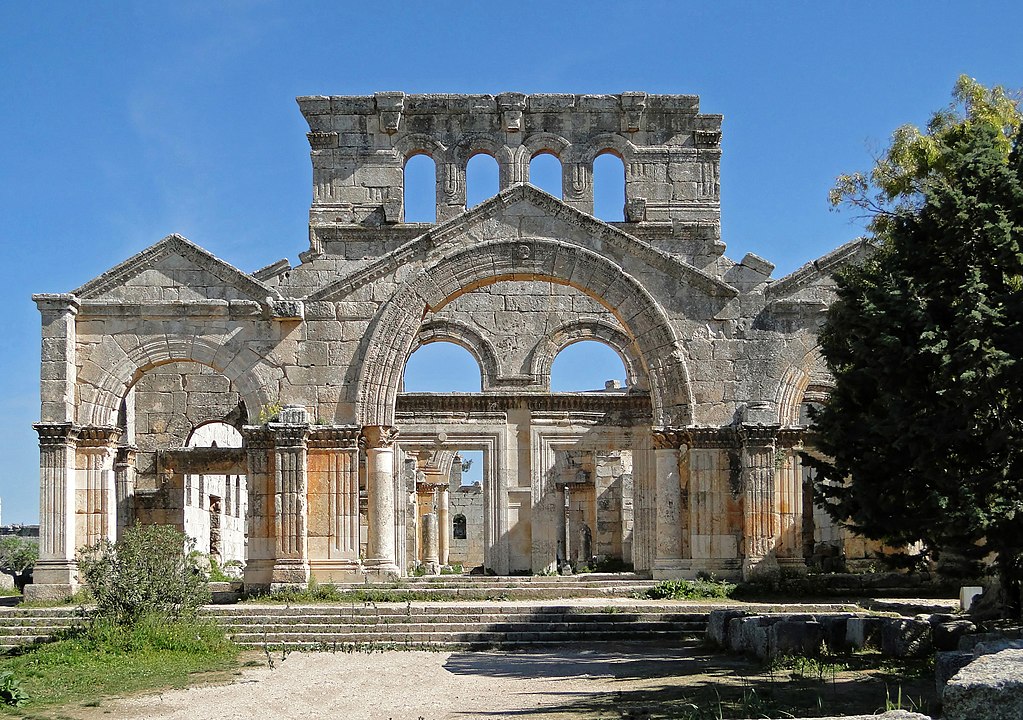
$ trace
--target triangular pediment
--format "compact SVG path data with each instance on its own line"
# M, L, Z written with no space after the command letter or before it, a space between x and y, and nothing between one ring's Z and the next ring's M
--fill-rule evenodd
M75 290L74 295L83 300L117 300L130 303L177 302L212 299L233 300L250 300L265 304L268 297L279 298L279 293L252 277L177 234L168 236Z
M697 286L713 296L733 297L739 292L727 283L613 226L599 220L528 184L521 184L508 189L371 262L356 271L329 284L308 296L309 301L335 300L412 262L428 263L431 259L470 249L482 242L498 240L513 242L540 237L546 237L578 245L615 261L628 256L681 281Z
M834 282L833 276L841 268L861 260L874 250L875 245L869 239L859 238L845 244L825 255L802 266L793 272L770 284L765 291L765 295L770 305L801 303L825 303L833 292Z

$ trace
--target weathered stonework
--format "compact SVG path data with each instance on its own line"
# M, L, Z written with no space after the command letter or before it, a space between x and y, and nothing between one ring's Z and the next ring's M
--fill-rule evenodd
M72 590L76 546L115 534L131 521L170 523L196 533L225 556L244 555L246 583L260 586L404 573L418 562L445 564L456 553L468 563L477 551L453 542L451 526L463 499L430 453L484 452L484 481L479 491L479 563L498 573L549 571L604 555L656 576L753 573L805 562L818 542L843 543L838 530L807 506L798 455L805 404L824 397L829 380L815 342L817 329L833 293L832 271L868 250L859 240L774 281L771 263L750 254L737 263L724 255L719 218L720 116L701 114L696 96L622 95L378 95L298 98L307 123L313 172L308 248L297 268L282 260L248 274L173 234L71 293L34 296L42 316L40 449L42 524L36 595ZM408 394L401 388L405 363L416 347L435 341L455 342L479 360L483 385L479 394ZM550 367L560 350L579 340L599 340L623 357L628 387L591 393L550 393ZM420 153L436 162L437 224L404 223L404 164ZM622 158L625 174L625 222L607 224L593 217L592 161L605 152ZM476 153L490 153L500 166L500 193L472 209L465 208L465 164ZM563 197L556 198L528 185L529 160L538 153L554 154L563 164ZM211 492L221 516L199 522L196 477L232 478L230 512L224 480ZM193 433L210 422L232 427L241 439L232 446L189 446Z

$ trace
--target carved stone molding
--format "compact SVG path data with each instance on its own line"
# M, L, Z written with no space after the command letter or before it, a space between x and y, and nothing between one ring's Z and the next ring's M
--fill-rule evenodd
M81 427L78 434L78 447L83 448L107 448L113 446L121 439L122 431L120 428L109 426L90 426Z
M310 429L307 442L309 448L348 450L353 450L358 448L360 436L360 429L356 426L315 426Z
M363 428L361 437L367 448L388 448L392 447L397 439L399 432L397 428L389 426L367 426Z
M65 423L36 423L32 426L37 432L39 436L39 443L41 447L57 447L77 444L80 428L72 423L67 422Z

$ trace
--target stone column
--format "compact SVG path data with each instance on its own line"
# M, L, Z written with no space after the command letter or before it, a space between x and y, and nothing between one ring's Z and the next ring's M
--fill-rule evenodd
M562 486L563 496L563 535L562 539L564 556L562 568L559 568L559 571L566 567L571 567L571 556L572 552L571 535L571 486L567 483Z
M433 512L422 515L423 555L423 562L427 574L434 575L440 575L439 548L438 517L436 513Z
M438 487L438 503L437 518L439 533L439 561L441 566L447 566L449 563L449 551L451 530L451 526L449 512L449 487L446 485Z
M75 509L75 458L79 429L69 422L63 423L40 423L33 425L39 436L40 462L40 555L33 572L33 583L25 588L25 600L60 600L73 594L77 585Z
M437 180L436 199L436 223L442 223L459 215L465 211L466 195L465 167L461 166L456 162L439 158L434 158L436 163Z
M653 431L653 438L656 480L655 495L655 538L653 570L653 578L665 578L678 577L683 569L683 529L681 481L680 476L680 450L688 451L683 433L661 429Z
M394 442L397 436L397 429L386 426L366 426L363 431L367 455L368 514L367 549L364 564L368 572L384 575L399 575L399 570L396 564L395 541L394 453Z
M76 476L76 542L77 547L93 545L102 540L115 541L117 536L117 503L114 476L114 462L121 433L118 428L90 426L81 429L79 433Z
M275 530L275 456L272 432L266 426L247 426L242 430L247 457L246 485L247 493L246 516L247 536L244 578L246 591L270 589L276 551Z
M775 466L777 426L743 425L738 429L741 448L743 500L743 577L747 579L756 574L776 572L778 568L775 556L775 543L778 531L778 522L775 492Z
M308 489L307 466L307 441L309 430L306 409L296 406L286 406L281 412L277 422L269 424L274 438L275 482L274 492L276 529L276 551L271 581L272 585L306 584L309 580L308 539L307 533L308 519L307 497Z
M116 512L117 538L119 540L124 530L134 522L134 495L137 472L136 460L138 447L130 446L123 446L118 449L114 465L114 472L115 494L117 508Z

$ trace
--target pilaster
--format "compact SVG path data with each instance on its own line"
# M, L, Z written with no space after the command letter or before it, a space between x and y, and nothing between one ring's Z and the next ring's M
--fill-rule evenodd
M655 513L654 524L655 540L652 572L655 578L666 578L677 577L688 568L683 556L683 509L680 464L682 458L688 455L688 438L684 432L665 429L657 429L652 432L655 468Z
M40 460L40 556L33 573L33 583L25 588L26 600L63 599L73 594L77 586L75 502L75 473L76 449L80 429L71 422L39 423L33 425L39 436Z
M121 431L116 427L88 426L80 429L77 447L76 492L76 547L91 546L102 540L115 541L117 537L118 521L118 508L116 491L114 462L117 454L117 445L121 437Z
M775 548L779 525L775 485L778 426L752 425L741 425L737 431L741 447L741 476L743 492L744 541L743 548L743 577L747 578L759 574L776 572L778 567L775 555Z
M35 294L33 298L41 314L41 358L40 375L41 419L42 423L62 423L73 422L75 417L75 386L77 373L76 360L76 317L81 306L75 294Z
M280 422L269 423L269 428L273 435L274 451L274 489L276 537L276 549L271 581L272 586L307 583L310 577L308 551L308 513L307 440L310 430L305 409L288 405L279 416Z
M344 579L359 570L359 547L360 543L358 453L359 429L354 426L311 427L307 442L308 520L308 553L312 573L318 578Z

